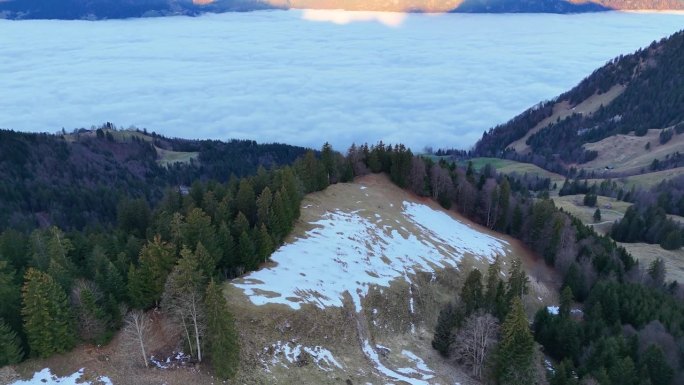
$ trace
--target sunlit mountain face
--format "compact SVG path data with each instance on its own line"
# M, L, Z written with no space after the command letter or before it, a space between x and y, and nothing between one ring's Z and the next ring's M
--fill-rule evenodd
M59 1L47 0L0 0L0 18L23 19L102 19L181 15L198 15L204 13L274 9L317 9L361 11L444 13L448 12L469 13L576 13L616 10L684 10L684 2L677 0L636 0L632 1L614 0L63 0Z

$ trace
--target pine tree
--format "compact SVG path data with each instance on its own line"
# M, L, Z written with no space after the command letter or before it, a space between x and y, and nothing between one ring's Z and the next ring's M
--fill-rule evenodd
M273 243L265 225L262 223L258 236L258 249L259 263L265 262L273 251Z
M256 219L256 198L255 193L253 187L251 183L247 178L243 178L240 182L238 191L236 197L236 206L237 210L243 213L249 221L249 223L253 223Z
M507 385L528 385L533 383L532 367L534 354L534 340L530 331L528 321L520 298L515 297L512 302L511 307L501 328L501 339L498 352L497 353L495 375L498 384Z
M75 335L73 325L73 320L65 292L55 280L47 274L31 268L26 272L24 285L22 289L22 297L23 301L22 314L24 321L24 328L32 356L46 357L52 354L67 351L75 345Z
M245 267L246 270L254 270L257 266L256 257L256 252L254 244L249 234L245 230L240 236L238 244L238 253L241 265Z
M212 224L211 219L202 209L195 208L188 214L184 224L182 226L182 244L190 248L194 251L194 249L200 242L211 256L214 261L214 266L218 261L222 254L220 250L215 228Z
M521 260L519 258L515 258L512 262L511 267L508 274L507 290L507 295L510 300L515 297L523 298L521 297L528 292L528 288L529 280L523 268Z
M175 260L173 251L174 247L162 241L160 237L156 236L153 240L147 243L140 252L139 261L139 267L130 266L128 274L128 292L131 303L135 308L146 309L159 302L164 290L164 285L168 275L173 268Z
M21 326L20 308L21 304L21 288L15 281L15 276L16 274L6 261L0 260L0 319L4 319L14 330L19 330Z
M223 270L224 274L227 274L229 270L237 266L238 262L236 254L235 240L230 231L228 225L224 222L222 222L217 233L218 241L220 248L222 251L222 257L218 264L219 267Z
M594 213L593 216L594 222L600 222L602 217L601 211L600 208L597 208Z
M644 369L648 374L652 385L667 385L671 383L674 375L673 369L669 366L661 349L655 345L651 345L643 354L641 361Z
M335 164L335 153L334 153L331 145L327 142L325 142L321 150L321 162L327 178L327 184L333 183L333 181L337 181L338 177L337 172L337 168Z
M269 223L269 218L271 214L271 209L273 197L270 187L265 187L264 189L257 199L256 203L257 207L257 224L260 225Z
M222 379L229 379L234 377L239 367L239 342L233 316L227 305L220 286L212 280L207 287L205 299L207 322L207 334L212 337L208 339L208 349L214 371L217 376Z
M453 340L453 336L452 332L454 328L460 325L464 318L462 312L451 303L447 303L442 309L439 314L435 331L432 342L432 347L438 351L442 356L447 357L449 356L450 346Z
M569 286L566 286L561 293L560 305L559 310L559 315L561 318L565 318L569 317L572 303L573 299L573 295L572 290Z
M464 305L465 316L469 316L475 310L483 305L483 298L482 275L478 269L473 269L468 275L462 288L461 293L461 300Z
M498 197L498 214L495 225L495 229L501 231L505 230L508 224L508 217L510 202L511 187L507 177L504 177L500 185Z
M0 367L7 365L19 363L23 358L23 351L21 347L21 342L15 331L11 329L9 325L0 317Z
M240 211L233 222L232 227L233 236L238 239L242 233L250 231L250 225L248 220L246 216Z
M498 255L495 260L491 263L488 266L485 291L484 304L489 313L495 314L496 301L498 284L501 280L500 276L501 270L500 258Z

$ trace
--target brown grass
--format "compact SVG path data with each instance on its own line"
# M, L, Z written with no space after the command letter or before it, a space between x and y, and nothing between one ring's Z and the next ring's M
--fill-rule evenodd
M641 173L648 171L654 159L664 160L666 156L678 152L684 152L684 135L674 135L670 141L661 145L659 139L660 129L651 129L645 136L639 137L632 134L626 135L615 135L594 143L585 144L584 149L598 151L598 157L590 162L585 163L580 166L589 171L603 171L609 168L614 172ZM645 149L646 143L650 143L650 150Z
M226 284L229 301L238 315L238 324L242 334L244 367L251 368L241 374L240 382L260 381L282 384L297 382L324 384L342 382L349 378L354 384L381 381L361 351L355 323L358 319L350 299L346 298L344 307L319 309L311 305L303 305L302 309L295 311L283 305L253 306L239 288ZM420 273L412 277L412 286L402 280L396 280L388 287L371 287L367 296L363 300L363 318L371 342L389 347L391 352L382 360L394 367L407 366L400 350L407 349L420 356L435 372L437 382L448 383L477 384L455 366L441 357L429 346L439 310L444 304L455 297L460 290L465 274L475 267L486 272L486 263L476 256L465 255L457 269L439 269L434 273ZM383 175L370 175L357 179L355 184L337 184L324 191L307 196L302 204L302 217L286 243L305 236L312 227L309 223L320 219L326 212L335 210L352 211L377 221L376 213L380 215L379 225L389 225L403 234L420 232L402 213L402 202L407 201L420 202L438 210L443 210L434 202L408 193L396 187ZM447 212L450 216L479 230L508 241L511 245L503 263L509 264L514 255L522 257L531 279L532 292L526 299L529 314L533 313L539 306L556 303L557 276L517 241L481 227L453 212ZM268 353L268 347L277 341L294 341L307 346L320 345L329 349L344 366L344 370L324 372L312 365L285 368L280 365L268 365L269 371L265 370L265 363L273 359ZM414 299L415 314L410 312L409 302L411 292ZM360 190L359 185L367 187Z
M556 103L553 108L553 114L540 122L534 127L528 131L524 137L508 145L508 148L514 149L518 153L523 154L528 153L530 149L526 142L529 137L547 127L558 120L562 120L576 113L584 115L590 115L597 111L603 105L607 105L624 92L626 86L620 85L615 85L605 93L593 95L577 105L573 106L566 101Z
M636 243L618 243L622 246L636 258L640 261L640 265L647 269L651 262L660 257L664 260L667 272L667 280L676 280L679 282L684 282L684 249L674 250L665 250L656 244Z
M583 201L584 195L579 194L577 195L555 196L552 198L556 206L580 219L583 223L594 227L596 231L602 234L606 234L615 221L622 219L626 211L632 204L627 202L619 201L613 198L598 196L596 207L592 207L584 206ZM601 219L598 223L594 221L593 216L596 208L600 208L601 212Z

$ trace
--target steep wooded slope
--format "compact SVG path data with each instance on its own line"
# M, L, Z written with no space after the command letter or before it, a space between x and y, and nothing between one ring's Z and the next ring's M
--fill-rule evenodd
M583 147L586 143L592 143L616 135L633 133L639 136L646 135L650 129L680 128L675 132L681 132L684 119L684 111L681 107L684 102L684 32L679 32L632 54L618 57L593 73L574 88L554 100L541 103L531 108L504 124L489 130L475 146L476 155L507 157L536 163L548 169L559 169L564 165L587 162L595 158L598 154Z

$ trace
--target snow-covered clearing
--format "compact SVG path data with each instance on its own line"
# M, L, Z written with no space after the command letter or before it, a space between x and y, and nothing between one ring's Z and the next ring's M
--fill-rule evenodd
M361 297L366 295L370 285L388 286L394 279L404 279L410 282L410 276L417 271L431 272L438 268L454 266L466 253L478 258L491 259L506 252L507 242L481 232L454 219L444 212L435 210L424 204L403 202L403 214L415 230L410 232L398 224L382 222L382 218L360 215L359 211L341 211L327 212L322 219L310 223L315 227L303 236L277 250L270 258L277 264L249 274L241 280L237 280L234 285L244 290L254 304L283 304L295 309L299 309L302 303L310 303L322 308L332 306L341 307L344 293L349 293L354 300L357 312L361 310Z
M51 373L50 368L45 368L40 371L33 374L33 378L26 380L20 380L12 383L9 385L114 385L108 377L102 376L93 382L81 379L84 369L82 369L70 375L63 377L59 377Z

